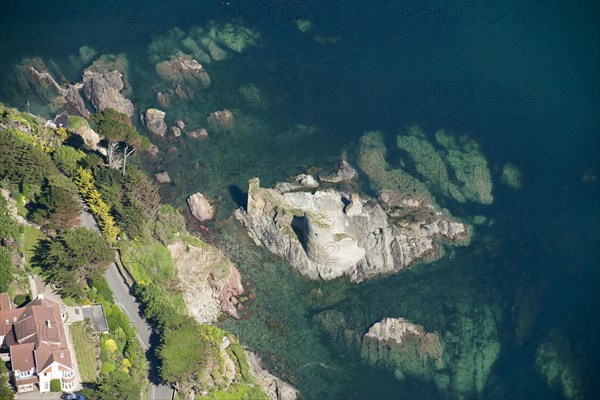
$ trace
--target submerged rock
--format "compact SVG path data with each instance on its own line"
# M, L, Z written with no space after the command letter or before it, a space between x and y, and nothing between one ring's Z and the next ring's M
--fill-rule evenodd
M143 126L148 130L148 132L156 136L165 137L167 130L167 126L164 120L166 113L160 110L154 108L150 108L145 111L141 112L140 117L140 121Z
M196 193L187 198L187 202L189 207L192 214L198 221L203 222L210 220L214 217L215 211L213 207L205 196L201 193Z
M361 356L373 365L382 365L394 370L397 377L402 377L406 375L422 378L433 378L434 372L444 367L443 356L444 349L437 333L427 333L422 326L414 324L403 318L385 318L371 326L364 336L361 351Z
M517 166L512 164L508 163L503 166L502 171L501 182L514 189L520 189L522 186L522 181L521 174Z
M17 77L22 88L22 90L33 94L37 100L46 105L53 111L57 112L61 111L65 111L70 114L88 118L90 114L86 107L80 92L81 84L71 85L72 84L61 85L56 81L44 63L42 59L38 58L24 60L21 64L17 66Z
M168 173L169 172L164 171L164 172L157 173L154 175L157 182L160 183L170 183L171 181L170 177Z
M234 121L234 116L232 112L228 109L224 109L224 110L212 112L207 118L207 122L213 126L217 127L221 130L232 130Z
M536 366L538 373L542 375L551 388L562 393L567 399L580 399L584 398L583 390L580 373L577 368L571 348L567 340L557 330L552 330L549 335L547 340L537 349L536 356Z
M304 190L281 192L276 189L261 188L259 178L253 178L249 183L247 211L236 210L235 215L246 228L257 245L263 245L272 252L283 257L303 275L311 279L329 280L344 276L352 282L358 282L380 275L394 273L409 267L418 261L436 259L443 254L438 242L461 243L468 241L468 234L466 225L440 212L435 212L427 206L405 211L403 218L395 218L377 202L368 198L361 199L356 193L345 193L334 190L318 190L313 193Z

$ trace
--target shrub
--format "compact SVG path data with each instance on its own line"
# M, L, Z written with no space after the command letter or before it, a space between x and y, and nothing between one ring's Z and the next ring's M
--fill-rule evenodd
M50 388L51 392L57 393L62 391L61 382L59 379L52 379L50 382Z
M14 303L15 303L17 307L19 307L29 302L30 301L29 296L28 296L24 294L17 294L14 298Z

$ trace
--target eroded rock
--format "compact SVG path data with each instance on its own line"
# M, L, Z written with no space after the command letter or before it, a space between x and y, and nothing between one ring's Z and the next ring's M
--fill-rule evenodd
M192 214L198 221L203 222L210 220L214 217L215 211L213 207L205 196L201 193L196 193L187 198L187 202L189 207Z

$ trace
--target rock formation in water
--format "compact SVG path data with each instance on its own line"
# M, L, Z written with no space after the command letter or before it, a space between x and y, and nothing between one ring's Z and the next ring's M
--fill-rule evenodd
M371 364L388 367L393 370L396 376L400 378L407 375L415 377L432 379L435 372L443 368L444 364L442 356L444 350L437 333L428 333L420 326L412 323L403 318L384 318L369 328L368 332L364 335L361 350L361 356Z
M192 242L177 241L169 245L168 249L178 272L180 286L189 314L201 323L211 323L216 321L220 313L223 312L235 318L239 318L238 312L239 296L244 293L240 274L236 267L226 258L220 250L196 239Z
M89 67L84 71L83 78L83 90L85 95L94 107L97 113L107 108L111 108L132 118L134 114L134 106L132 102L124 96L129 88L126 88L125 74L127 69L127 59L123 56L104 55L98 59Z
M150 108L140 113L140 121L142 125L146 128L148 132L152 134L164 138L166 134L167 130L167 126L164 120L166 115L166 113L160 110L154 108Z
M57 82L44 63L40 58L25 59L21 64L17 66L18 79L24 91L32 94L36 100L49 107L50 111L58 113L58 112L65 111L72 115L76 115L88 118L90 114L86 107L80 92L81 88L81 84L66 84L62 85Z
M428 198L433 201L430 192L462 202L469 201L490 205L493 201L491 176L487 162L478 145L472 140L464 136L457 138L442 131L436 133L436 146L431 142L419 128L413 126L396 138L397 147L403 151L404 156L400 158L400 168L392 168L386 160L386 149L381 132L368 132L360 139L359 158L360 168L366 173L375 189L383 189L398 190L402 192L412 191L422 197Z
M437 259L443 254L439 242L462 243L468 241L467 226L447 214L436 210L426 202L410 202L411 196L403 196L401 202L385 206L396 214L386 211L377 200L361 196L357 193L346 193L332 189L311 191L301 188L289 191L261 188L259 178L253 178L249 184L247 212L240 209L235 212L236 218L242 222L257 245L263 245L272 252L283 257L303 275L311 279L329 280L344 276L352 282L358 282L380 275L395 273L419 261Z
M355 169L343 158L337 165L335 170L332 175L326 176L319 176L320 181L326 183L335 183L346 182L350 181L356 177L357 173Z
M214 217L215 211L213 207L210 203L208 199L201 193L196 193L188 197L187 202L189 207L192 214L198 221L203 222L210 220Z
M536 367L539 374L543 376L547 383L552 389L562 392L565 398L570 399L583 399L583 387L580 372L575 361L574 356L568 341L556 330L552 330L548 336L547 340L537 349L536 356Z
M227 131L233 129L234 119L234 115L228 108L223 110L213 112L207 117L207 121L210 126L219 130L220 131Z

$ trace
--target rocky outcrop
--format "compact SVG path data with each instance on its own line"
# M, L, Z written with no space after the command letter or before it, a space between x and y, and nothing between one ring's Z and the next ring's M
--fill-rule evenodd
M92 150L100 150L99 144L101 140L100 136L92 129L90 127L88 121L82 118L76 117L74 116L70 118L69 125L69 130L79 136L83 141L86 147Z
M164 172L157 173L154 175L157 182L160 183L170 183L171 181L169 174L166 171Z
M17 66L18 78L24 90L30 92L35 95L38 100L49 105L50 109L54 111L65 111L72 115L76 115L88 118L90 114L86 108L83 99L80 94L81 84L73 85L60 85L50 73L42 60L38 58L25 60L23 64Z
M171 82L193 84L201 84L206 87L211 84L210 78L205 68L197 61L188 55L183 54L179 54L175 56L171 56L169 60L160 62L156 66L156 72L162 79Z
M230 130L233 128L234 120L234 116L232 112L228 109L224 109L224 110L212 112L207 118L207 122L212 126L217 128L220 130Z
M154 108L150 108L140 113L140 121L145 128L146 128L148 132L156 136L165 137L167 130L167 126L164 120L166 115L166 113L160 110Z
M361 356L373 365L385 366L395 371L395 375L400 377L407 375L432 379L434 371L443 368L444 364L442 357L444 350L437 333L428 333L420 326L412 323L403 318L385 318L371 326L364 336L361 351Z
M419 261L438 259L444 253L438 242L465 244L468 240L467 226L454 219L446 212L438 211L428 203L413 207L403 203L382 205L374 199L363 198L357 193L346 193L332 189L312 191L301 190L280 192L276 189L261 188L259 178L253 178L249 183L247 211L237 210L234 215L246 228L256 244L264 246L272 252L283 257L303 275L311 279L329 280L344 276L352 282L360 282L375 276L393 273L409 267ZM407 194L403 199L411 198Z
M262 368L260 360L258 356L251 352L245 351L246 357L252 373L259 384L270 400L293 400L297 399L299 393L298 390L288 383L274 376Z
M90 68L84 70L83 81L83 90L86 97L92 104L97 112L110 108L127 115L132 118L134 114L134 106L132 102L123 96L122 92L125 86L122 73L115 70L96 71Z
M198 221L203 222L210 220L214 217L215 211L214 209L206 197L201 193L196 193L187 198L187 202L189 207L192 214Z
M209 135L205 128L198 128L200 129L192 130L186 130L184 131L187 137L194 139L204 139L208 138Z
M275 187L275 190L281 193L304 189L311 189L316 188L320 185L313 176L305 174L301 174L294 177L293 182L278 182Z
M332 175L321 177L319 177L320 181L326 183L335 183L346 182L350 181L356 177L357 173L355 169L345 160L341 160L336 167L336 169Z
M190 241L177 241L168 247L178 272L179 282L189 313L200 323L211 323L216 321L219 315L223 312L235 318L239 318L238 313L239 302L238 297L244 292L239 271L223 254L220 250L194 238Z

